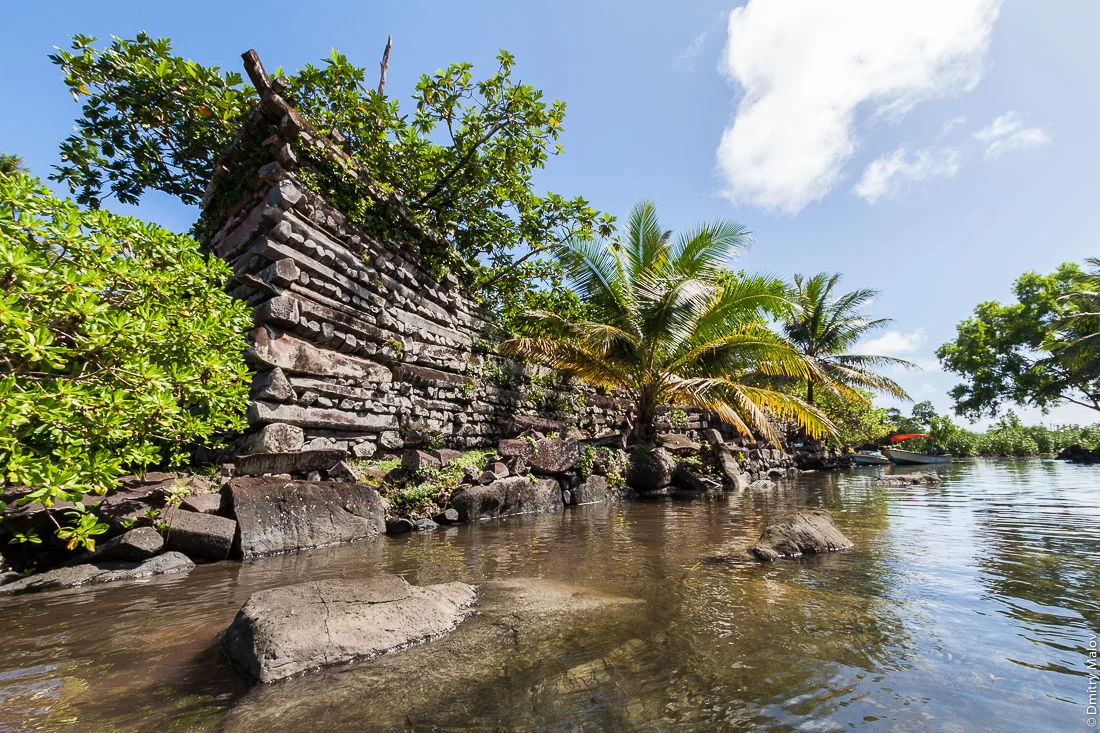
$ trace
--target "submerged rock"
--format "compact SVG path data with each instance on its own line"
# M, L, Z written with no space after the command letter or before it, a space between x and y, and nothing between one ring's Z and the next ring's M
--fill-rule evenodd
M874 480L873 485L877 487L901 487L913 485L937 485L941 483L943 479L937 474L930 472L914 472L910 473L887 475Z
M636 633L630 620L636 620L645 602L546 579L515 578L480 583L476 611L444 637L360 664L321 671L294 679L291 685L257 685L235 704L220 725L228 733L239 731L316 729L320 720L325 730L420 730L498 730L503 723L494 716L500 705L530 704L527 694L517 702L515 682L531 676L533 687L556 680L555 672L606 654L608 645L626 644ZM617 663L636 658L641 651L636 642L611 657ZM550 705L561 696L555 685L541 691Z
M466 616L466 610L476 599L476 588L460 582L419 587L411 586L399 576L385 575L366 579L316 581L261 591L251 596L225 634L223 648L227 655L250 680L270 682L309 670L393 652L452 631Z
M747 485L747 488L754 491L765 491L774 489L778 486L773 481L765 479L758 479Z
M105 561L62 567L47 572L26 577L0 586L0 596L77 587L82 585L134 580L159 575L188 572L195 567L194 563L182 553L168 552L141 563L114 561Z
M836 551L850 548L854 545L837 528L830 513L823 510L803 510L768 525L750 551L760 560L771 561L781 558L797 557L802 555Z

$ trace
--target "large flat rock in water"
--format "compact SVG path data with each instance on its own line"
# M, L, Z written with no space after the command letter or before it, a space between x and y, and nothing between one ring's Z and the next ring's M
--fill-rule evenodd
M103 561L61 567L0 585L0 596L73 588L84 585L139 580L154 576L189 572L196 566L190 559L178 552L167 552L141 562Z
M360 664L322 670L274 685L256 685L236 703L221 724L225 733L294 730L501 730L500 713L540 702L555 709L563 693L551 686L561 671L586 660L603 658L609 650L633 639L645 601L547 579L511 578L506 580L479 582L478 610L443 638ZM666 653L662 645L649 649L647 659L660 659ZM542 726L548 729L576 729L569 721ZM627 663L616 654L610 661ZM640 642L634 640L629 648L636 649Z
M759 560L771 561L781 558L797 557L801 555L836 551L850 548L854 545L837 528L830 513L823 510L803 510L783 518L775 523L767 525L763 533L751 550Z
M466 616L468 607L476 600L476 588L460 582L418 587L411 586L399 576L385 575L367 579L314 581L255 593L240 611L222 640L225 652L250 679L269 682L310 670L393 652L452 631Z
M373 538L385 533L385 515L380 496L374 489L358 483L294 481L265 477L234 479L223 489L228 495L239 526L240 550L243 557L248 558L363 540Z

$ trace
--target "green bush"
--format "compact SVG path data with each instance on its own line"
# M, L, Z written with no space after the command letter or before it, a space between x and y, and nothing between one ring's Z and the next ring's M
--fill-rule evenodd
M250 320L247 306L231 299L223 289L230 268L212 256L204 256L195 241L132 218L81 209L72 201L58 199L29 175L0 176L0 483L32 489L20 502L77 502L76 513L64 535L69 545L91 547L104 526L82 519L84 497L105 492L124 471L182 462L196 443L209 440L220 431L241 429L248 391L248 375L242 356Z

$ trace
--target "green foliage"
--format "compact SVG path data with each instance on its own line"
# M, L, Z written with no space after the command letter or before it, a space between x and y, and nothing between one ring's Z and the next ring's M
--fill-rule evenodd
M479 472L483 470L493 451L484 450L466 451L441 469L426 469L419 471L414 478L403 486L384 487L382 493L401 510L411 514L420 511L434 504L441 506L446 504L454 492L458 489L467 470Z
M926 421L937 445L956 457L979 456L1015 456L1022 457L1048 455L1055 455L1065 448L1076 444L1090 450L1100 447L1100 424L1087 427L1073 425L1051 426L1025 426L1014 412L1009 411L985 432L978 432L955 425L949 417L932 414Z
M571 285L585 305L587 317L578 321L547 311L528 312L524 327L526 336L506 342L501 348L534 363L570 373L593 385L623 389L638 408L632 439L645 444L654 442L657 409L664 405L694 406L712 411L747 435L753 431L778 444L775 420L793 419L817 437L833 430L822 414L799 399L763 385L768 378L806 379L814 368L791 345L768 327L767 317L786 313L790 306L783 283L772 278L735 275L724 268L728 259L747 245L748 233L740 224L722 221L704 224L681 234L676 240L661 225L652 202L643 202L632 209L623 241L573 239L562 254Z
M21 157L17 155L11 154L0 153L0 176L12 175L21 172L26 173L27 169Z
M684 410L677 408L670 411L668 419L671 425L674 426L681 427L687 425L689 421L687 414Z
M1074 263L1064 263L1052 274L1025 273L1013 284L1015 302L1005 305L992 301L978 304L972 317L958 324L956 339L941 346L936 352L945 368L967 380L951 390L957 413L972 419L986 415L996 415L1005 403L1036 407L1045 410L1065 400L1100 411L1100 373L1096 340L1098 324L1088 293L1092 292L1088 277Z
M795 306L783 326L787 336L807 361L815 365L814 373L805 381L806 401L815 405L815 387L822 386L851 400L859 401L867 390L883 392L908 401L908 394L895 382L875 370L887 366L914 367L909 362L892 357L852 353L857 344L870 333L888 324L890 319L870 319L862 313L862 308L878 294L875 290L863 289L841 294L833 293L840 281L840 274L819 273L808 278L795 274L793 292Z
M587 477L591 475L595 463L596 455L596 450L594 446L589 445L585 445L581 452L578 464L578 472L581 477Z
M80 502L87 494L104 493L124 471L162 463L179 464L194 443L208 440L221 431L241 428L248 394L248 373L241 357L246 345L244 334L251 322L247 307L233 300L222 290L230 269L213 257L205 258L194 241L136 220L99 211L83 211L71 201L57 199L27 174L0 177L0 477L10 485L32 488L21 503L41 501L47 508L59 501ZM95 533L80 520L69 538L86 547Z
M567 304L557 260L544 257L573 236L610 235L614 219L595 211L583 198L534 193L533 175L559 153L566 104L546 101L541 90L513 79L515 60L506 50L499 53L495 72L478 81L469 63L459 63L420 78L412 96L413 111L403 113L397 101L366 87L366 73L334 49L321 66L310 65L284 78L286 95L321 132L339 134L347 151L385 188L399 192L418 223L451 236L457 255L472 271L475 290L510 323L517 309L539 302ZM68 184L82 202L96 206L104 195L113 195L125 203L135 203L146 190L159 190L192 204L200 200L217 163L257 98L240 76L172 55L169 39L152 39L142 32L133 40L115 39L99 50L91 37L75 35L71 51L58 51L50 59L62 69L67 87L83 106L75 131L62 145L62 162L54 177ZM321 193L334 199L350 219L368 227L376 223L351 181L335 180L316 170Z
M98 39L75 34L70 51L57 50L49 59L63 71L64 81L75 101L84 100L81 117L76 121L76 131L61 146L62 163L51 178L67 183L79 202L97 208L106 191L123 203L137 203L145 190L158 190L181 199L186 205L199 203L218 157L222 155L257 96L237 72L221 73L217 67L207 67L171 54L171 42L139 33L133 41L113 38L111 44L101 50L91 45Z
M858 390L858 397L823 390L819 393L816 404L838 429L838 441L845 445L857 445L865 443L875 443L888 436L896 430L896 425L886 409L874 407L870 393L864 390Z
M109 529L109 525L99 521L95 515L85 511L84 507L78 503L78 508L65 513L70 521L67 525L58 527L56 534L61 541L66 543L66 548L71 551L79 547L85 548L89 551L95 551L95 537L104 533Z
M628 454L624 450L616 449L602 448L601 450L606 453L606 476L609 486L616 488L624 488L626 485L626 471L629 460Z

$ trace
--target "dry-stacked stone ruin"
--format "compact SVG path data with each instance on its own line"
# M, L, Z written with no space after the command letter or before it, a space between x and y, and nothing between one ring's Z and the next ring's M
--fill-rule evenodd
M252 306L255 325L247 358L255 371L247 437L238 449L242 454L342 447L361 458L402 447L410 430L456 449L480 447L530 428L545 432L579 429L589 436L614 434L622 428L630 403L543 370L533 369L497 355L498 334L461 285L461 272L431 278L423 264L423 251L448 245L415 225L396 196L380 189L330 137L320 135L279 93L255 63L249 70L263 98L218 169L203 208L210 233L205 244L233 267L232 293ZM309 186L309 182L335 173L352 181L381 225L372 232L354 223ZM681 429L702 427L700 422L678 414Z

